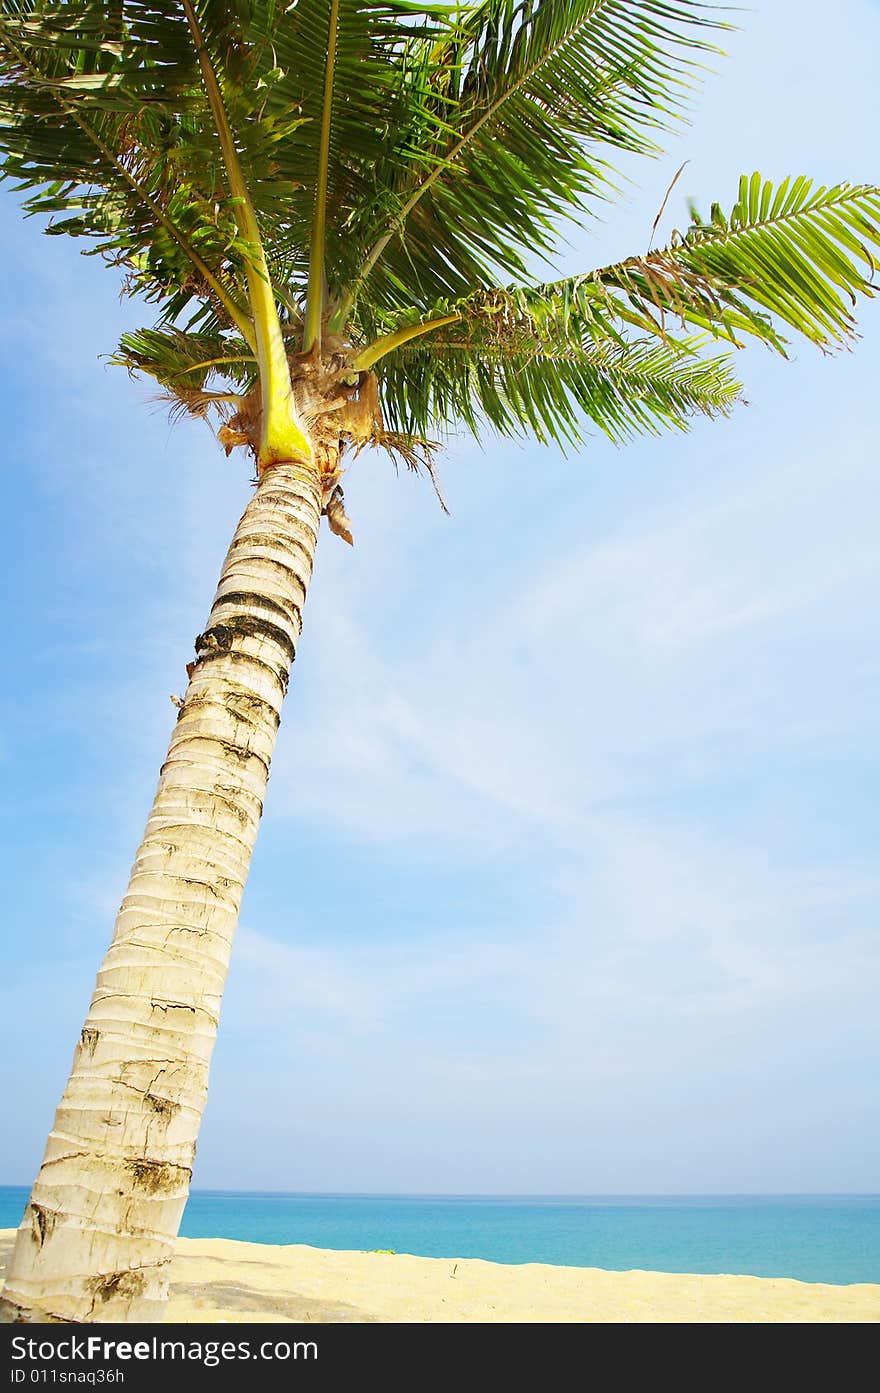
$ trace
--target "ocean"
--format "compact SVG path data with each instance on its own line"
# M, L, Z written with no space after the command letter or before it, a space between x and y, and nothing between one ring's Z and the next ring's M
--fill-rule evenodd
M638 1269L672 1272L745 1274L829 1283L880 1282L880 1195L531 1197L298 1194L194 1191L187 1206L180 1233L188 1237L222 1237L271 1244L303 1244L340 1250L383 1250L446 1258L476 1257L504 1263L536 1262L621 1270ZM0 1187L0 1228L17 1227L28 1195L24 1187Z

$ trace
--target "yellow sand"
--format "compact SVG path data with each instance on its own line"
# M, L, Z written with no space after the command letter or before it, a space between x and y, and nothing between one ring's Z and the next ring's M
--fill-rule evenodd
M173 1321L244 1322L464 1322L587 1323L702 1322L880 1322L880 1284L837 1286L743 1276L680 1275L638 1271L624 1272L534 1264L506 1265L471 1259L438 1259L368 1252L336 1252L304 1246L271 1246L229 1240L179 1240L167 1318ZM0 1263L6 1264L14 1232L0 1230Z

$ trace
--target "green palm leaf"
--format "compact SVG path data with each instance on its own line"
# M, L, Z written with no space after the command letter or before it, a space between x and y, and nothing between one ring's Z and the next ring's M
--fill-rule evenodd
M841 342L855 330L853 311L857 294L871 295L880 247L880 190L867 186L816 187L808 178L785 179L777 186L755 174L741 177L738 199L728 216L714 203L709 221L702 220L693 208L689 230L664 250L601 269L586 279L586 295L593 295L593 286L605 289L622 314L635 320L677 318L721 335L753 334L781 350L785 342L779 326L787 326L823 348Z
M756 176L741 179L739 200L728 217L715 204L708 224L694 214L691 228L666 249L549 285L479 291L454 305L436 305L437 325L389 351L390 364L381 370L389 416L414 428L429 430L450 411L477 430L480 413L504 434L517 429L517 420L541 438L579 440L575 407L616 439L652 420L628 386L601 392L588 374L597 366L608 380L618 380L643 360L657 392L655 417L681 424L680 408L711 411L728 408L737 391L727 375L727 359L708 366L706 376L688 357L699 344L670 336L676 324L696 324L709 335L738 343L749 334L784 352L783 326L795 330L822 347L832 346L854 331L852 308L857 293L873 294L874 251L880 252L880 191L864 186L815 189L808 179L785 180L778 189ZM673 364L682 358L682 390L709 393L703 402L676 397ZM422 326L410 310L411 330L389 321L385 330L389 344ZM659 358L652 357L649 338L633 344L633 330L654 336ZM636 408L632 417L618 414L620 403ZM472 397L480 409L468 415L467 400Z
M16 180L29 213L50 215L49 231L94 239L97 251L125 267L130 287L166 304L170 314L179 313L196 295L244 331L244 316L233 283L241 274L243 249L226 195L222 167L213 156L214 134L198 80L198 69L182 10L170 4L119 6L109 20L104 7L87 0L74 0L38 15L7 1L0 16L0 127L4 152L2 175Z
M365 3L361 0L303 0L279 13L275 4L252 4L244 38L265 87L258 119L271 133L280 121L282 135L271 146L272 180L282 177L291 188L282 210L276 207L270 189L253 191L257 211L273 216L276 248L283 254L286 280L306 282L321 169L327 163L323 197L326 220L325 256L330 284L338 289L349 279L361 253L350 227L352 214L371 198L376 167L396 170L404 157L397 147L397 130L416 118L431 120L421 108L423 92L411 54L428 46L445 9L394 3ZM300 124L294 142L283 137L283 127L290 110L297 111ZM332 82L327 90L329 36L334 40Z
M165 329L144 329L124 334L117 351L111 361L132 371L146 373L171 392L201 390L212 376L224 378L245 392L252 386L256 375L256 360L247 343L235 337L169 328Z
M491 0L471 8L431 52L427 83L434 91L442 128L416 125L403 134L411 170L401 183L395 170L380 170L374 235L360 218L355 225L369 234L370 248L358 280L371 276L371 299L398 307L400 286L421 290L427 304L438 296L460 296L471 285L499 272L522 276L525 256L551 247L553 218L584 208L588 197L603 194L613 179L607 160L616 151L657 152L654 135L667 127L683 110L699 76L696 58L707 50L706 30L723 27L708 6L692 0Z
M389 355L379 368L384 413L397 431L414 436L426 435L452 421L462 419L476 436L486 424L505 436L531 434L542 442L573 446L584 440L589 422L618 443L640 433L657 433L662 426L684 428L693 416L727 414L741 395L741 384L734 378L729 357L700 358L701 339L660 343L650 340L603 344L545 343L530 347L502 338L486 339L478 349L473 337L446 333L429 347L416 340Z

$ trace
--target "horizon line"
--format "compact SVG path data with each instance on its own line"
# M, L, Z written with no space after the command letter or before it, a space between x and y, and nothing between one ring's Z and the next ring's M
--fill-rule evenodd
M669 1191L588 1191L583 1192L561 1191L392 1191L366 1190L344 1191L239 1189L223 1187L192 1187L189 1195L248 1196L287 1198L387 1199L630 1199L722 1198L880 1198L880 1191L846 1190L790 1190L697 1191L693 1190ZM32 1184L1 1182L0 1190L31 1190Z

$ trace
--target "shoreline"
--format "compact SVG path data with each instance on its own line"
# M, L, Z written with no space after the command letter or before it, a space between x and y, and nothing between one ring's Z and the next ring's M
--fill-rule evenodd
M179 1239L173 1270L167 1321L229 1323L880 1323L880 1284L835 1285L737 1275L700 1275L527 1264L507 1265L480 1259L425 1258L401 1254L320 1249L301 1245L272 1245L227 1239ZM4 1270L16 1230L0 1230L0 1271Z

